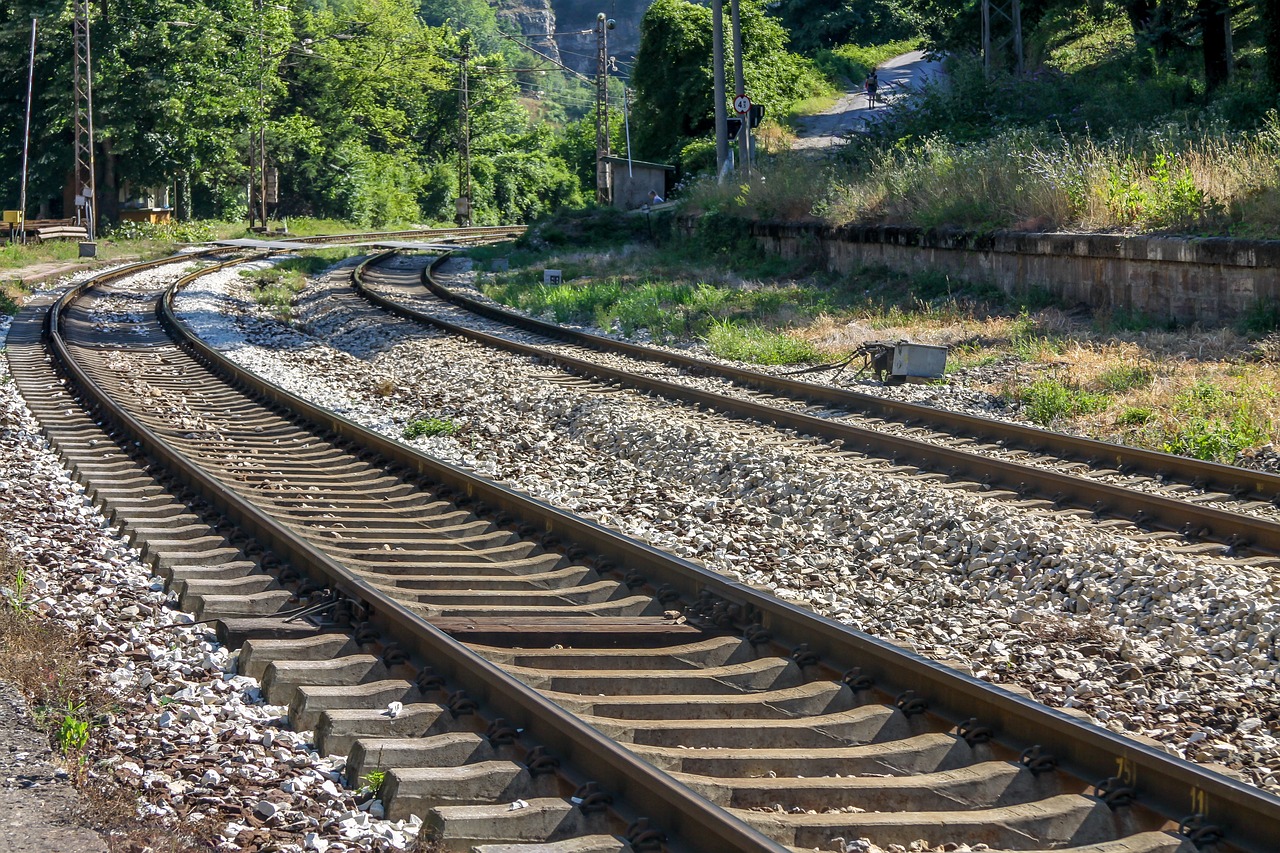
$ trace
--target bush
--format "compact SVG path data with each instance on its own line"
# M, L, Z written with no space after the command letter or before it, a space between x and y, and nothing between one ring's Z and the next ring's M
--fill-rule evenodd
M905 39L878 45L860 46L851 44L817 51L814 57L815 66L839 86L843 82L859 87L871 71L888 59L919 48L919 39Z
M187 222L158 223L123 221L119 223L104 236L108 239L119 241L148 240L181 243L193 243L210 241L216 236L213 222L195 220Z

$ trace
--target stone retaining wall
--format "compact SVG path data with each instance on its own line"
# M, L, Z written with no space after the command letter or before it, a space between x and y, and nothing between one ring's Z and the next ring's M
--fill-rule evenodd
M1137 311L1154 319L1217 324L1231 321L1261 305L1280 305L1280 241L1087 234L1005 232L978 233L966 231L885 226L847 226L836 228L812 224L752 223L751 233L764 248L787 257L819 256L832 271L849 272L877 264L906 272L937 270L964 280L991 282L1012 295L1040 287L1069 303L1082 303L1096 309Z

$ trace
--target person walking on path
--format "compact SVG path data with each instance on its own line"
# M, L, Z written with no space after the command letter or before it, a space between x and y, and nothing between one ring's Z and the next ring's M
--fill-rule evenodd
M878 82L877 71L873 69L869 76L866 78L865 85L868 107L869 109L876 107L876 98L878 86Z

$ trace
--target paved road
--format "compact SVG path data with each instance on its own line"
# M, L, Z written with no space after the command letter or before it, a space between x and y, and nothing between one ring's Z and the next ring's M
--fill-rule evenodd
M861 130L868 122L884 112L882 97L891 102L922 86L925 81L943 75L942 62L927 60L922 51L913 51L888 60L877 68L880 87L876 108L869 108L865 93L860 89L844 94L833 107L822 113L800 119L792 149L819 149L839 145L846 141L848 134Z

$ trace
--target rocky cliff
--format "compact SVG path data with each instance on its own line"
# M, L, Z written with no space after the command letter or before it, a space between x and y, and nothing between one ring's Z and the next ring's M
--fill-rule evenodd
M554 31L564 33L555 37L558 59L570 67L588 76L595 75L596 39L594 32L598 13L603 12L616 21L616 28L608 33L609 53L621 63L631 63L639 46L641 20L651 0L634 0L620 3L615 0L495 0L499 18L515 22L540 50L551 51L536 41L535 35ZM615 73L623 77L629 76L628 65L620 64ZM584 30L592 31L584 34L572 34Z
M537 50L559 61L564 62L556 39L545 34L556 32L557 26L557 19L551 0L497 0L494 4L496 15L502 28L513 27L528 36L528 43Z

